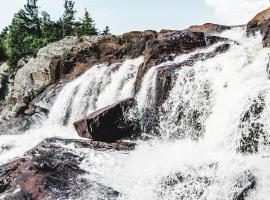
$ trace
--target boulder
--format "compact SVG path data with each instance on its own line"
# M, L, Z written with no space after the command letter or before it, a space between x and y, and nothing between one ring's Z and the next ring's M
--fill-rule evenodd
M120 139L129 138L136 135L140 132L138 122L129 118L127 115L129 110L136 107L136 103L135 99L131 98L130 99L126 99L115 103L99 110L89 115L85 118L81 120L74 123L74 126L80 136L85 138L89 138L95 141L110 142L114 142Z
M227 30L229 30L232 28L229 26L222 25L210 23L206 23L202 25L195 25L191 26L187 29L186 30L194 32L203 32L208 34L215 33L220 33Z
M24 158L21 158L13 161L0 167L0 198L5 200L14 199L34 199L38 200L45 199L78 199L84 191L92 189L96 196L105 196L109 199L115 199L119 196L119 192L113 190L113 189L100 184L86 179L82 177L86 172L79 167L80 164L83 159L82 155L78 155L73 151L63 146L66 145L79 145L81 146L89 144L82 140L66 140L54 138L51 138L44 141L31 150L26 153Z

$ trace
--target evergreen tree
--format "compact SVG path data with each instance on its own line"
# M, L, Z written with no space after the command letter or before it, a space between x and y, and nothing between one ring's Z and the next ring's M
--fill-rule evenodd
M37 37L41 37L42 36L40 20L39 16L39 12L37 4L37 0L27 0L27 2L25 6L24 7L25 12L20 16L23 21L24 19L24 25L27 27L29 34L39 36Z
M41 22L41 26L42 36L45 44L59 40L62 38L62 24L61 22L57 22L51 21L50 16L47 12L44 11L40 14L42 15Z
M29 53L29 50L23 40L27 37L28 33L23 20L22 20L21 16L25 16L25 12L24 10L20 10L14 17L11 24L9 28L9 31L4 43L5 43L6 53L9 59L9 62L10 66L15 67L19 59L23 57Z
M6 37L7 39L8 29L9 28L5 27L0 34L0 62L2 62L6 60L7 58L5 47L4 45L5 43L4 44Z
M103 35L111 35L109 26L106 26L102 33L100 34Z
M62 19L60 20L62 23L62 37L68 36L73 34L73 28L75 17L76 10L74 9L74 5L75 3L71 0L65 0L64 7L64 13Z
M90 15L90 14L85 8L85 12L84 17L85 18L81 19L81 23L78 28L77 31L78 36L85 36L98 35L97 29L95 27L94 21Z
M35 56L39 49L49 43L55 41L62 39L63 37L76 34L80 36L89 35L96 35L99 33L95 27L94 21L88 11L86 10L83 18L79 22L75 22L75 16L74 1L70 0L65 0L64 7L64 13L60 20L56 21L52 21L49 14L43 10L39 16L39 8L37 4L38 0L27 0L24 8L14 15L11 25L3 30L0 34L0 62L8 60L9 64L11 67L10 72L16 71L17 62L22 58L29 55L31 56ZM110 34L110 30L108 25L102 33L102 34L106 35Z

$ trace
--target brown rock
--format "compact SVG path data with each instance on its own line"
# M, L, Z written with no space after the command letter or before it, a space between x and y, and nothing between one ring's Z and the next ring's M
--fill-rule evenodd
M231 29L231 27L229 26L222 25L210 23L206 23L202 25L197 25L191 26L187 29L188 31L197 32L211 33L215 32L219 32L219 33L223 31Z
M117 140L130 137L136 134L138 134L139 130L138 122L132 121L125 116L125 113L130 109L136 105L135 99L129 98L131 99L126 99L115 103L99 110L91 114L85 118L79 121L74 123L75 128L80 136L85 138L89 138L95 141L110 142L114 142Z
M84 158L75 153L71 150L64 148L64 145L72 144L77 145L87 145L88 143L82 140L68 140L53 138L47 139L25 154L25 158L18 159L11 162L0 167L0 198L4 196L3 200L8 200L12 199L16 200L25 199L29 200L36 199L34 200L51 199L78 199L84 190L92 188L94 193L97 195L101 194L104 195L110 199L116 199L119 194L118 192L98 183L83 179L81 176L86 172L79 167L79 165Z
M173 60L175 56L192 52L200 48L203 48L211 45L217 42L226 41L231 41L228 39L215 36L209 36L202 32L178 31L167 30L163 30L163 31L159 33L157 39L149 41L144 52L145 61L139 68L135 85L135 92L139 91L141 83L145 74L150 68L159 64L166 61Z
M260 31L260 32L263 37L263 46L266 47L270 47L270 8L269 8L265 10L264 10L255 16L247 25L247 34L248 36L253 35L258 31Z
M247 33L250 34L254 34L255 32L260 30L265 24L269 19L270 17L270 8L269 8L265 10L264 10L256 15L253 19L248 22L247 27Z

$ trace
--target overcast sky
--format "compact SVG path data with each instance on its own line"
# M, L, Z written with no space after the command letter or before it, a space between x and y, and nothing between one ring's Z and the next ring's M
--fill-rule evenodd
M119 34L133 30L144 30L148 29L159 30L163 28L172 29L181 29L194 24L201 24L207 22L212 22L226 24L240 24L245 23L259 11L269 6L269 0L75 0L77 16L82 16L85 8L87 8L92 15L98 28L102 29L107 25L109 25L113 33ZM9 24L15 12L16 12L25 5L26 0L8 0L2 2L0 8L0 27L1 29ZM45 10L50 13L52 19L58 19L61 15L63 11L63 4L64 0L39 0L39 4L42 10Z

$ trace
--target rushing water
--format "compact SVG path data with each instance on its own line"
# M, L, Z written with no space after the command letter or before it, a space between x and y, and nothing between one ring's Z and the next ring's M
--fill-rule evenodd
M250 192L247 199L258 200L267 200L270 195L270 150L269 146L270 114L270 81L267 76L266 69L269 49L262 47L260 36L252 38L246 38L244 28L237 28L222 33L221 36L231 38L240 44L232 44L228 51L213 58L203 61L198 61L191 67L183 67L176 71L176 79L168 98L164 101L157 113L159 135L147 141L137 141L138 145L133 152L119 152L111 151L101 152L88 149L73 150L85 157L81 167L90 173L84 178L101 183L114 189L122 194L118 199L133 199L148 200L152 199L217 200L233 200L256 178L256 190ZM4 163L13 158L20 155L46 137L59 136L66 138L78 137L71 125L73 121L79 119L97 109L121 99L133 96L134 82L139 65L143 62L143 57L110 66L104 65L98 65L91 68L80 77L66 85L59 94L51 110L48 118L41 128L33 129L20 136L0 136L0 145L10 145L12 150L1 153L0 163ZM140 91L136 96L140 112L144 112L146 107L154 106L153 98L159 94L155 93L157 70L168 62L164 63L149 70L144 79ZM241 152L254 152L253 146L244 142L243 138L250 138L255 131L260 133L258 137L252 139L253 144L257 144L257 153L247 154ZM81 199L93 199L98 199L102 197L94 197L92 189L83 192ZM180 63L193 54L177 56L171 63ZM211 51L215 46L202 50L197 50L204 52ZM175 180L172 184L167 184L168 180Z

